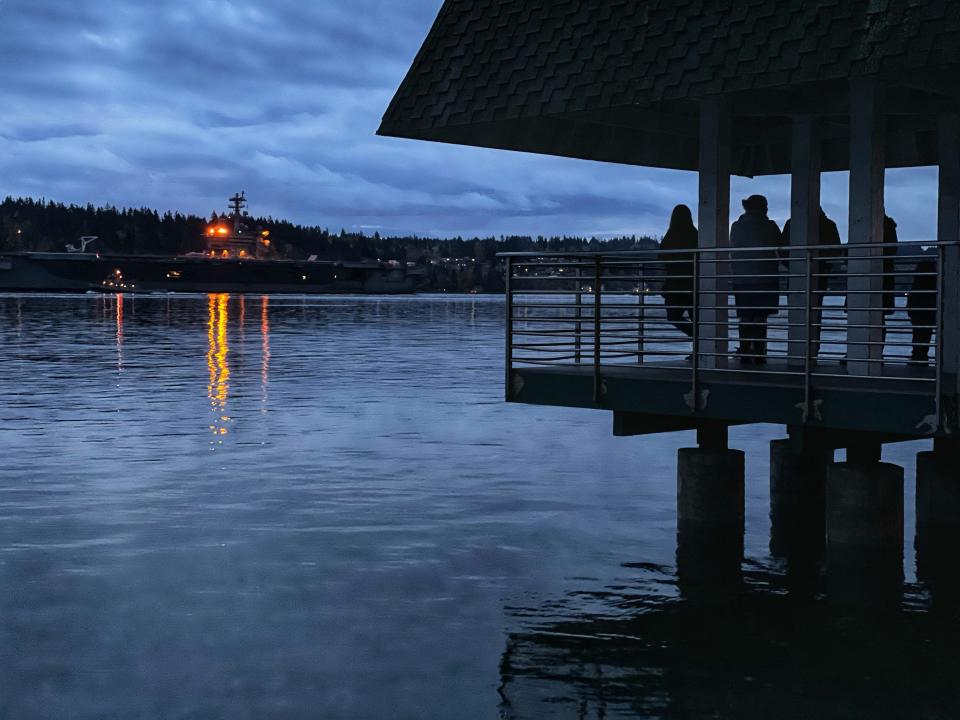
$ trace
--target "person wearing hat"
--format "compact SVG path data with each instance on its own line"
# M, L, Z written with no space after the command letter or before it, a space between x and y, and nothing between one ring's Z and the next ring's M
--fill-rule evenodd
M776 223L768 217L768 201L763 195L752 195L741 202L745 212L731 227L730 244L736 251L731 254L731 270L739 327L740 346L736 352L743 364L766 364L767 326L769 316L779 311L779 248L783 247L782 233Z

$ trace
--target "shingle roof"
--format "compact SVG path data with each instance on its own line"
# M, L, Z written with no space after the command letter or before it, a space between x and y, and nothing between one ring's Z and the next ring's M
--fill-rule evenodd
M845 84L851 76L867 75L894 78L927 73L960 71L960 3L956 0L448 0L384 118L380 134L541 151L593 157L580 143L537 137L544 132L570 134L570 128L557 122L533 125L534 119L574 117L620 107L675 108L708 96L767 91L833 82ZM690 165L687 156L652 163L676 168ZM466 131L486 125L483 133Z

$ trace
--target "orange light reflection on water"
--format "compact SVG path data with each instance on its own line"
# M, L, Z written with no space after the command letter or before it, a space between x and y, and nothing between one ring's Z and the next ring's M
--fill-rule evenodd
M227 404L229 397L230 380L228 331L229 313L229 294L211 294L208 299L208 351L206 356L209 375L208 395L214 419L210 429L214 437L210 442L214 448L223 443L222 436L229 434L228 424L231 419L227 412Z
M270 346L269 297L263 295L261 306L261 321L262 357L261 375L262 397L262 405L261 412L266 412L268 396L269 373L271 353Z
M124 295L121 293L116 295L116 308L115 312L116 328L116 337L118 362L118 372L123 372L123 360L124 320Z

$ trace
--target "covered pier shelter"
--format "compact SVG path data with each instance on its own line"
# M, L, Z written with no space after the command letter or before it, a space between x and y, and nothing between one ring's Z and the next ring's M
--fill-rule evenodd
M741 537L743 532L743 455L726 447L729 425L761 422L785 425L789 438L771 448L771 500L789 546L802 534L826 540L828 565L865 564L861 550L902 563L904 469L879 462L882 443L931 437L935 448L918 459L918 521L932 548L960 538L960 476L956 471L960 419L960 3L944 0L556 0L447 0L382 122L381 135L698 172L699 248L687 256L650 252L506 256L507 302L505 389L507 401L611 410L617 435L697 429L700 447L680 452L678 506L682 555L684 537ZM735 312L730 278L745 256L730 248L730 178L791 175L791 245L781 252L780 291L764 363L747 363L733 351L743 326ZM885 168L938 166L937 238L892 246L884 235ZM820 173L849 170L849 234L842 253L825 260L819 238ZM670 324L660 292L667 267L688 262L690 334ZM920 301L923 314L908 314L907 294ZM847 448L846 463L832 462L837 448Z

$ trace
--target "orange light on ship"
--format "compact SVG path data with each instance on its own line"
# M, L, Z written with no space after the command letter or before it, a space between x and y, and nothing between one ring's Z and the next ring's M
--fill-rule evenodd
M226 235L229 233L228 232L227 228L221 226L217 228L217 233L221 235Z
M208 227L207 232L208 236L214 236L216 231L214 227Z

